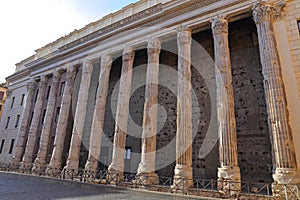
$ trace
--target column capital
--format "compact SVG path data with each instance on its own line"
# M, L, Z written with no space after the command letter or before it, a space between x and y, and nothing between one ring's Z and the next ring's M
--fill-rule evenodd
M253 18L256 24L260 24L266 21L274 21L283 18L284 14L284 13L283 9L285 5L285 1L282 3L268 3L262 2L255 5L254 6L252 10L253 12Z
M156 38L152 38L148 40L148 54L159 54L161 50L161 43L160 39Z
M216 16L218 17L213 18L212 22L211 20L211 24L212 30L214 35L219 34L228 34L228 20L226 19L227 18L221 15Z
M60 71L61 70L57 69L53 72L53 81L56 82L58 81L61 75Z
M71 79L75 77L76 73L76 67L72 66L68 65L70 66L66 66L67 74L67 79L70 79L71 77Z
M46 84L48 79L47 76L43 75L40 77L40 80L41 84Z
M92 73L93 69L93 62L88 60L84 60L86 61L83 61L82 69L83 71L81 72L86 73Z
M6 92L7 99L8 98L11 96L12 93L12 90L10 89L9 88Z
M182 28L178 31L177 36L178 45L190 44L191 43L192 33L191 29L189 28Z
M112 64L112 56L110 55L103 55L101 58L101 69L103 67L107 68L107 66L111 66Z
M125 48L122 54L122 58L123 62L127 62L133 59L135 54L135 52L133 48L129 47L127 48Z
M35 89L36 85L36 81L33 79L31 79L31 80L27 82L26 87L28 91L33 91Z

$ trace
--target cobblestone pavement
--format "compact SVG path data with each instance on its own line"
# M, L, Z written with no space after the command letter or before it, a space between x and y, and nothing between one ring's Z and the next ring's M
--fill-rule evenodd
M170 195L161 193L145 192L133 190L129 190L106 186L99 185L95 185L52 179L41 177L37 177L26 175L15 174L9 173L4 173L0 172L0 200L37 200L41 199L42 200L66 199L83 200L95 199L106 200L118 200L122 199L139 200L155 200L159 199L168 200L188 200L201 199L196 197L190 197Z

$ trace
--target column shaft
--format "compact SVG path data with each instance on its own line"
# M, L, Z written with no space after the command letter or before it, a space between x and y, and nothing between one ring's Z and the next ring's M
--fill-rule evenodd
M22 159L25 148L26 142L25 144L26 138L26 136L28 131L31 114L31 110L34 103L35 91L36 83L34 80L30 80L27 84L27 91L28 91L25 104L24 103L25 106L23 112L21 124L19 129L16 144L16 149L14 154L11 160L11 163L16 165L20 163Z
M231 185L225 185L226 181L233 182L240 182L240 170L238 166L237 145L236 124L234 106L234 97L232 79L230 56L229 44L228 39L228 21L221 16L215 17L212 22L212 27L214 40L215 60L215 71L217 90L218 129L220 139L219 142L219 147L220 163L221 167L218 169L219 189L225 190ZM235 185L237 190L240 188L240 183Z
M123 57L123 62L121 75L120 82L118 100L117 105L115 130L112 160L112 162L109 167L108 172L108 181L118 182L123 179L124 167L124 151L126 143L126 135L128 122L129 108L129 103L131 91L132 70L135 52L130 47L124 50L122 57ZM112 178L114 180L109 180Z
M89 154L87 162L85 168L86 171L94 172L97 170L99 155L100 157L102 135L104 134L103 128L105 116L106 100L108 92L109 82L110 73L112 64L112 57L108 55L107 56L103 56L101 59L101 69L99 79L99 83L97 93L96 103L93 116L93 120L92 124L90 141Z
M291 184L300 183L300 172L297 167L296 158L291 129L289 123L287 105L283 80L281 72L281 66L277 49L273 26L273 23L280 14L282 7L276 7L270 4L262 3L256 6L253 11L254 20L257 26L262 67L262 71L264 78L264 84L270 128L272 136L272 142L275 159L275 166L276 170L273 176L275 183L284 184Z
M39 173L45 170L46 166L46 161L49 143L50 139L51 131L52 124L54 115L56 102L59 83L60 75L59 71L55 71L53 75L51 88L48 101L46 114L40 140L40 144L38 153L37 157L34 162L33 170L37 173Z
M146 184L149 185L158 183L158 178L155 172L155 166L156 144L157 122L157 115L158 109L157 105L158 97L159 71L159 59L161 47L161 43L159 39L155 38L150 40L148 44L148 61L146 83L145 98L143 120L142 145L141 161L139 165L137 177L140 182L144 185Z
M54 142L54 146L50 162L47 169L47 173L51 175L54 175L60 172L60 170L62 162L62 156L65 140L66 135L66 131L68 124L68 120L71 107L72 91L73 91L74 81L76 74L76 68L70 65L67 69L67 78L65 87L62 99L61 105L58 122L56 129L56 133Z
M70 147L69 154L66 167L64 167L68 170L71 170L78 171L81 145L84 129L86 115L88 98L89 94L89 91L93 69L93 63L91 62L84 62L83 64L82 71L82 75L81 82L79 90L76 111L74 121L73 129Z
M42 112L43 102L46 90L47 82L48 78L46 76L42 76L41 78L37 100L35 105L34 112L31 125L30 128L28 138L24 155L22 161L21 166L24 170L28 170L32 165L33 160L33 156L38 134L38 128L41 121L42 116Z
M190 29L185 29L178 32L177 38L178 52L178 86L177 109L177 122L176 145L176 163L174 177L174 186L180 187L182 189L190 187L192 184L192 125L192 97L191 74L191 44L192 38Z

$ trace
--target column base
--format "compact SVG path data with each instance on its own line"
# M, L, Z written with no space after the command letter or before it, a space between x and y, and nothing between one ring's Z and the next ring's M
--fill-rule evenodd
M21 162L20 164L20 168L19 169L21 173L30 174L31 174L32 164L33 163L29 163Z
M192 167L185 165L178 165L178 163L175 167L174 174L174 181L172 186L172 190L178 191L176 190L185 191L188 189L193 186L193 180L192 171Z
M273 174L274 184L300 184L300 171L299 169L291 168L278 168L275 170L275 174Z
M61 173L63 171L59 168L55 168L50 166L48 166L46 170L46 174L51 177L61 177Z
M230 196L238 196L240 192L241 188L241 181L240 168L238 167L220 167L222 168L218 168L218 191L224 194L230 194Z
M117 184L124 180L124 172L122 171L116 170L112 168L110 168L107 173L106 180L108 184L116 185Z
M136 181L137 185L142 186L158 185L159 183L159 178L157 174L153 172L148 172L146 173L140 173L136 175Z

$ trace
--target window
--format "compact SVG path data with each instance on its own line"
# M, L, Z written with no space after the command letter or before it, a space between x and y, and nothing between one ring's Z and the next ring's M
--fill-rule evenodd
M3 139L2 138L0 149L0 155L2 153L4 145L5 140Z
M0 112L2 109L2 105L0 105Z
M62 82L61 85L59 94L61 95L59 96L63 96L64 91L65 87L65 82Z
M21 99L20 106L23 106L25 95L26 94L22 94Z
M15 126L15 127L19 127L18 126L20 118L20 115L17 115Z
M15 99L15 97L13 97L12 100L11 104L11 108L13 108Z
M11 142L9 151L9 155L10 153L11 155L13 150L15 139L12 139Z
M35 99L35 103L37 101L39 90L37 90L36 92Z
M46 108L43 112L43 114L41 123L44 124L46 113Z
M47 95L46 94L46 99L49 99L50 92L51 90L51 86L48 86Z
M3 100L4 98L4 92L2 91L0 91L0 100Z
M56 124L58 122L60 111L60 107L57 107L56 111L55 122Z
M9 118L8 116L5 128L6 130L8 128L10 120L10 116Z
M33 118L34 112L32 112L30 120L29 125L31 125Z
M131 147L126 147L124 153L124 159L127 160L131 159L131 154L132 150Z
M297 21L297 23L299 32L300 34L300 20Z

